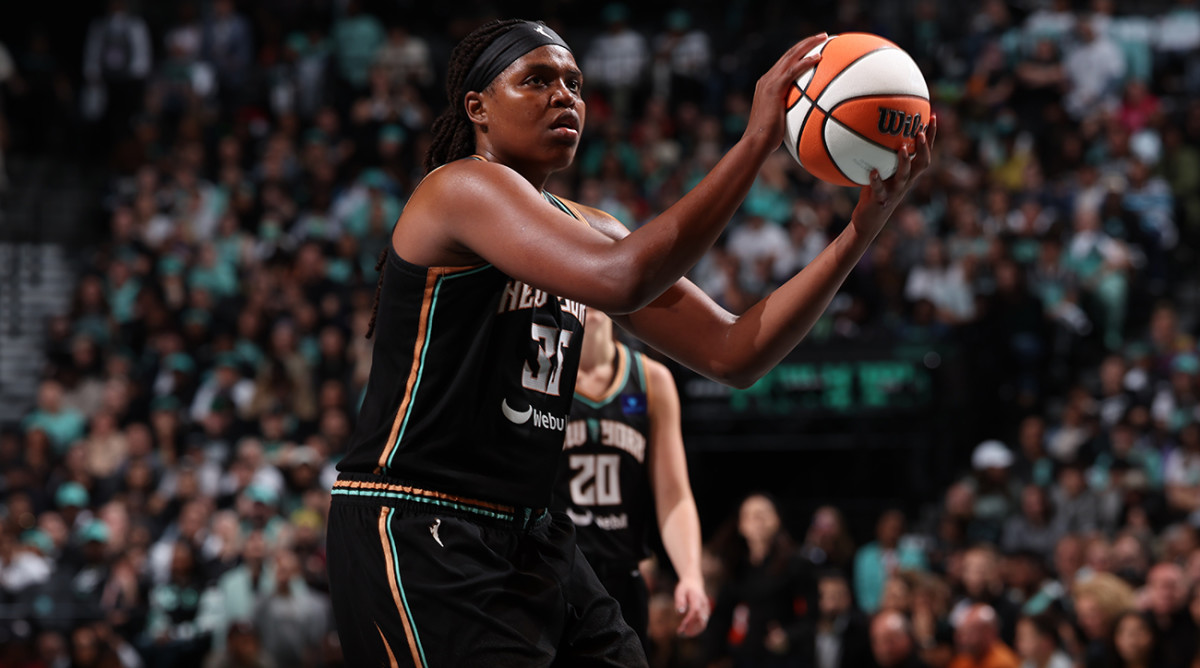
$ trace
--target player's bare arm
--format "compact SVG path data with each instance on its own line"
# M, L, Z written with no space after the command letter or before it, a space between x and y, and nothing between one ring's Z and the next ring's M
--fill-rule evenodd
M651 419L651 438L649 472L662 541L679 581L674 593L676 609L683 615L677 632L690 638L703 631L711 613L711 606L705 591L701 567L701 534L699 518L689 479L682 435L680 403L676 386L670 371L663 364L647 358L644 362L648 385L648 409Z

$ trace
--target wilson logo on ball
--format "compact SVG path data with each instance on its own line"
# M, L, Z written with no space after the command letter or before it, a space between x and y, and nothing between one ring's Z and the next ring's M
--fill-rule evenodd
M879 118L877 127L880 133L895 136L903 136L909 138L915 138L926 126L921 123L921 114L910 115L901 110L878 107Z

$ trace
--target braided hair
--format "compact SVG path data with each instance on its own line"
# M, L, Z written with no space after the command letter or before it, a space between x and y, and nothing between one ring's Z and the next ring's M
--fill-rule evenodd
M462 39L452 51L447 71L446 86L448 104L432 125L433 139L424 159L424 168L427 173L446 163L471 155L475 149L474 127L466 113L463 102L465 79L472 66L486 48L499 36L522 21L518 19L497 19L484 24ZM368 339L373 336L380 302L384 271L387 263L387 247L380 252L376 267L378 278L371 316L366 335Z
M462 98L469 91L463 90L466 78L472 66L486 48L500 35L506 32L514 25L523 22L518 19L497 19L481 26L460 41L451 54L446 77L446 91L449 104L432 124L433 140L424 158L424 166L427 173L446 163L471 155L475 149L474 127L466 113Z

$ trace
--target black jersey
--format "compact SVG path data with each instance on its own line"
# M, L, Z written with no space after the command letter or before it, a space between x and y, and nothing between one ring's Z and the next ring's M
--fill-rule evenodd
M340 471L381 474L442 492L526 507L548 506L576 378L586 310L582 304L552 295L509 277L490 264L467 267L421 267L406 261L389 248L377 316L372 370L347 456L337 465ZM576 218L583 219L566 204L547 192L546 200Z
M577 543L592 564L629 566L648 556L647 528L654 511L647 464L650 434L647 389L642 355L618 342L614 380L604 396L594 399L576 393L567 427L555 490L554 507L565 510L577 525Z

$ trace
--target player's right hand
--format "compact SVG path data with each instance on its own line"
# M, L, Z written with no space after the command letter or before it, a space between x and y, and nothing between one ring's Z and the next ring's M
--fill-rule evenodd
M749 118L743 138L763 141L766 149L772 152L782 143L786 127L786 99L790 88L801 74L815 66L820 61L820 54L806 55L829 38L824 32L806 38L790 48L757 82Z

